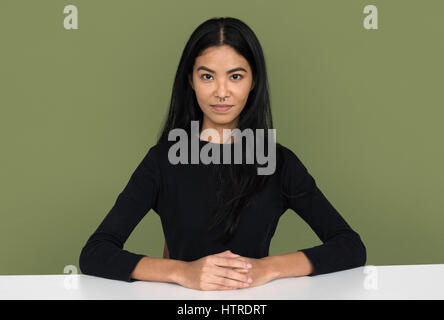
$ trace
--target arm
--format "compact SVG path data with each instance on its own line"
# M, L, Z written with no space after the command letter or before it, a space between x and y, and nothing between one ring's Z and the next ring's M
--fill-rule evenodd
M178 270L182 269L184 265L184 261L169 259L169 254L166 242L165 241L163 255L163 259L157 258L145 257L141 259L131 274L131 278L139 280L152 281L177 283L177 274Z
M157 206L157 196L160 183L160 174L152 147L131 176L125 188L119 195L114 205L94 233L89 237L80 254L79 261L80 270L85 274L117 280L132 282L131 274L140 261L147 256L140 254L133 253L123 249L124 244L133 230L150 209Z
M315 275L329 273L357 267L364 265L366 260L366 249L358 234L352 229L328 200L317 186L315 180L295 154L289 149L284 150L286 162L283 168L282 185L286 207L292 209L307 223L324 244L315 247L302 249L296 252L267 258L269 263L271 260L271 269L276 270L281 277L300 275Z
M165 282L178 283L181 275L186 264L186 262L179 260L164 258L143 257L136 266L131 275L132 279L148 281Z
M272 279L276 279L283 278L305 276L313 274L313 266L311 262L307 257L302 251L298 251L291 253L265 257L261 259L264 261L265 271L272 275Z

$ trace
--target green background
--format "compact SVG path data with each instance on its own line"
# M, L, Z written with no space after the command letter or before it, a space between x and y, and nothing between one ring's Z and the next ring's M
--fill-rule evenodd
M367 265L387 265L443 263L444 187L443 116L443 1L385 1L207 1L46 1L0 0L0 105L1 109L0 206L0 274L62 274L66 265L78 265L79 251L110 209L150 146L154 144L168 107L174 76L184 46L193 30L209 17L231 16L243 20L254 30L263 47L269 75L273 116L278 141L294 151L304 163L325 195L351 226L359 233L367 248ZM271 244L270 256L322 244L314 232L297 214L290 210L282 216ZM125 250L162 258L164 240L160 219L151 209L125 243ZM368 3L378 6L379 30L365 30L363 9ZM78 6L79 30L65 30L63 7L70 4Z

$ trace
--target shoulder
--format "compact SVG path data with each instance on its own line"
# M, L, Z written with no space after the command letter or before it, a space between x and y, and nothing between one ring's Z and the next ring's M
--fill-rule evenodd
M296 153L291 150L291 149L279 144L277 144L277 155L281 157L280 161L281 170L280 179L285 196L300 194L303 192L313 191L316 186L316 182Z
M304 165L300 159L296 154L296 153L289 148L277 142L276 143L276 149L277 161L278 165L282 171L295 170L299 170L306 171L306 169Z
M171 146L171 145L175 143L176 142L169 141L166 141L162 142L156 142L156 143L149 146L142 162L146 164L150 164L155 165L159 168L168 161L168 153Z
M145 149L144 155L138 166L135 171L134 175L141 176L145 179L150 179L154 180L156 184L160 185L162 180L163 173L165 169L164 167L165 159L167 159L168 150L168 146L163 143L156 142L155 144L148 145Z

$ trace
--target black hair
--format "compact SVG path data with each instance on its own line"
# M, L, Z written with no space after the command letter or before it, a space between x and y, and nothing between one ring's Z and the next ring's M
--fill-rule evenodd
M203 119L203 112L199 106L193 89L188 78L192 76L195 60L206 48L228 45L247 60L253 72L254 87L250 92L245 106L239 116L238 128L242 131L247 128L251 128L256 137L256 129L263 129L265 150L267 153L268 129L273 129L267 74L264 56L260 43L253 31L243 22L238 19L229 17L220 17L207 20L198 26L191 35L182 53L174 81L171 97L169 111L157 142L159 143L168 141L168 133L175 128L183 128L190 136L191 132L191 121L198 120L201 127ZM212 230L225 223L220 239L226 244L234 235L238 225L242 209L250 205L253 199L265 186L271 175L258 175L256 168L260 167L254 155L254 164L243 164L217 165L217 177L219 188L213 210L213 222L208 230ZM245 160L245 148L242 148L244 153Z

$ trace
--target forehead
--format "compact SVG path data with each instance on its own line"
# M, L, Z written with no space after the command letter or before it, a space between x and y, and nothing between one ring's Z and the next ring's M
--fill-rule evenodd
M214 70L219 69L225 69L237 67L241 66L249 70L249 64L247 60L241 55L235 51L232 47L226 45L218 47L210 47L206 49L198 56L196 58L194 67L196 68L202 65L204 65Z

